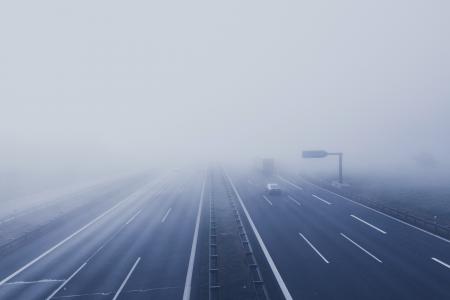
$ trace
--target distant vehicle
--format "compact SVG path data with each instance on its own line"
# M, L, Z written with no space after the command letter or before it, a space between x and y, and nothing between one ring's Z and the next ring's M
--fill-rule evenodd
M259 158L257 159L256 160L256 168L262 173L266 175L272 175L275 171L275 162L273 158Z
M268 183L266 187L266 190L269 194L274 195L279 195L283 192L282 191L280 187L277 183Z

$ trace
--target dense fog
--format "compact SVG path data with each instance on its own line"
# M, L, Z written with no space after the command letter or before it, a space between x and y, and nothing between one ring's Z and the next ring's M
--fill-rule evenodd
M14 1L3 1L0 5L0 169L3 190L13 185L12 180L32 175L39 179L53 175L83 178L88 174L105 175L166 165L174 166L216 160L220 161L247 162L257 156L271 156L294 168L334 169L334 159L306 161L301 160L301 149L320 149L344 152L346 171L435 176L440 178L449 171L450 95L450 3L446 1L353 1Z

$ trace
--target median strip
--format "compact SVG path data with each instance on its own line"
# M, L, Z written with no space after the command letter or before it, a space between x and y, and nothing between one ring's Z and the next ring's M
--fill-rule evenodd
M249 214L245 205L234 184L228 174L225 174L239 202L249 223L265 257L269 265L282 292L285 299L288 300L294 300L290 293L275 264L259 233Z

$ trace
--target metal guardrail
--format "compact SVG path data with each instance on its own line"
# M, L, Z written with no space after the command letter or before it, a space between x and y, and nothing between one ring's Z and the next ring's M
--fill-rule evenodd
M220 286L219 281L219 264L218 262L219 258L217 248L217 234L215 210L215 200L214 189L211 188L210 191L209 203L210 207L209 242L209 300L214 300L219 299L219 290ZM211 177L211 182L213 181L212 177L214 175L212 172Z
M433 221L417 216L408 212L403 211L390 207L384 205L375 201L366 199L361 199L361 197L356 196L352 196L352 199L355 199L359 202L361 202L368 206L378 210L399 219L408 223L436 234L446 238L450 238L450 228Z
M426 230L430 232L445 238L450 238L450 227L443 225L431 220L420 217L408 211L404 211L391 207L384 205L377 201L362 197L361 195L346 192L342 190L338 190L332 186L316 180L312 180L311 178L307 178L307 180L311 181L320 186L331 190L334 192L342 194L347 197L351 198L353 200L372 208L391 216L422 229Z
M226 188L226 194L233 211L233 215L238 229L240 240L245 252L247 266L249 267L250 275L253 285L255 292L256 299L261 300L269 300L269 296L259 267L255 258L254 253L241 217L238 206L235 200L236 200L228 181L226 179L224 174L222 174L223 185L224 184Z

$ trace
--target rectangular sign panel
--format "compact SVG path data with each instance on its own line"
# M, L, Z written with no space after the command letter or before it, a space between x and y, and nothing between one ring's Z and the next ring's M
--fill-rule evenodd
M303 151L302 153L302 157L305 158L322 158L327 156L329 154L325 151L321 150L313 150L309 151Z

